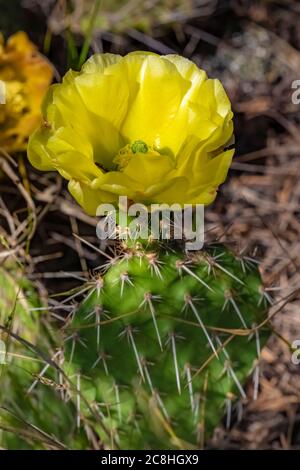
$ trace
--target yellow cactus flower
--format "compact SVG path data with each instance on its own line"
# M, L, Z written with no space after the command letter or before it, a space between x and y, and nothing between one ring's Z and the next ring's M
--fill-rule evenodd
M85 63L80 72L69 71L65 76L62 84L52 85L43 103L43 122L29 140L28 155L32 165L41 170L56 170L69 181L68 188L75 199L90 214L95 214L99 204L109 202L116 203L120 194L135 202L149 203L209 204L215 199L218 186L225 180L234 151L226 148L232 139L233 131L232 115L230 102L219 80L207 79L206 73L189 60L175 55L160 56L154 53L134 52L123 57L112 54L96 54Z
M26 149L28 137L40 123L41 117L40 106L46 91L52 81L53 73L51 65L42 56L38 54L36 46L32 43L24 32L19 32L10 37L5 46L3 37L0 33L0 80L4 103L0 105L0 147L8 152L13 152Z

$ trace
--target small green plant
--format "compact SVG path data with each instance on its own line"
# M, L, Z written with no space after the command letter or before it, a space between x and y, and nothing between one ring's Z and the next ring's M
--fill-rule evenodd
M93 31L97 33L100 31L119 33L123 33L130 30L135 29L148 33L156 26L163 25L171 25L179 19L186 20L194 17L198 13L203 12L203 4L199 5L193 0L169 0L168 2L160 0L154 0L150 2L141 2L138 0L103 0L100 2L97 0L86 0L82 2L70 0L69 1L63 0L58 7L54 8L50 16L48 23L51 30L55 33L63 31L68 26L73 33L80 33L85 37L89 36L91 29L91 21L93 24ZM205 9L207 14L213 13L214 6L209 6Z
M0 439L1 447L9 449L62 449L69 445L76 446L76 441L81 439L80 432L74 438L74 408L70 399L67 404L60 396L65 387L61 385L58 371L61 351L56 348L59 344L54 332L50 328L45 311L33 286L26 278L18 266L12 264L8 267L0 266L0 333L1 343L4 347L0 369ZM85 445L87 439L83 439L81 446Z

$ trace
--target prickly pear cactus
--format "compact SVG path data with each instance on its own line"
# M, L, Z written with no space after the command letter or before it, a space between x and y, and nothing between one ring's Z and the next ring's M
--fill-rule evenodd
M80 385L94 388L94 402L102 419L103 427L95 427L106 448L136 449L193 448L201 446L226 413L228 425L232 401L245 398L244 383L251 373L257 388L259 375L257 365L260 348L269 336L267 324L267 301L258 269L251 259L238 258L224 246L217 246L187 255L173 245L169 249L150 245L146 247L133 242L130 247L123 247L117 257L111 258L103 275L99 275L87 289L86 296L67 328L65 346L68 372L76 375ZM88 419L89 411L83 406L81 411Z

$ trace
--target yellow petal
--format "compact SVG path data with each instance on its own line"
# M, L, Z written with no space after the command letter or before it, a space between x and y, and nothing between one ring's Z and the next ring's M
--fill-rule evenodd
M234 154L234 150L228 150L221 153L217 156L213 158L204 166L192 175L190 182L190 188L188 192L188 199L194 203L210 204L216 198L216 191L221 184L225 181Z
M145 193L145 197L144 199L145 203L149 202L154 203L177 204L180 204L181 206L186 203L187 199L186 198L189 182L187 178L183 177L176 177L174 176L163 181L155 185L150 186Z
M22 31L20 31L10 36L10 37L7 42L7 46L8 52L13 51L27 54L37 50L37 48L29 39L26 33Z
M165 60L166 59L175 65L178 71L182 77L186 80L190 82L190 87L185 97L185 102L189 101L193 101L193 97L198 91L201 85L207 78L206 72L200 69L191 61L183 57L174 54L170 54L165 56Z
M123 173L119 172L109 172L96 179L91 183L91 187L95 189L100 189L104 191L113 195L126 196L131 199L133 199L136 193L143 190L143 186Z
M170 154L174 154L172 147L170 142L164 139L165 134L170 128L171 124L175 118L184 95L189 87L189 82L182 78L173 64L154 55L147 55L141 58L139 55L131 55L124 59L127 63L128 69L133 68L140 70L135 75L135 79L139 86L138 91L134 100L129 109L122 128L122 132L127 139L132 142L139 139L144 141L150 145L154 145L158 149L168 150Z
M105 119L117 128L119 128L124 118L127 111L128 101L129 96L128 85L125 78L120 75L99 75L96 71L95 73L83 74L76 77L75 82L76 87L85 107L95 115ZM94 93L89 92L92 88Z
M50 152L46 149L47 142L49 138L49 130L42 126L34 132L31 136L29 140L27 153L30 163L36 168L42 171L50 171L56 169L52 161L52 156Z
M82 68L82 72L85 73L92 73L92 74L96 73L100 75L100 74L104 73L106 69L122 60L122 56L117 54L103 53L105 54L95 54L90 57L85 63Z
M148 153L138 153L134 154L127 165L124 170L124 174L128 176L134 180L139 182L145 189L155 183L160 181L170 172L174 169L174 161L167 155L154 154L150 152Z
M79 205L83 207L86 212L90 215L96 215L97 209L100 204L109 202L110 203L117 202L117 197L111 194L107 195L104 191L96 190L85 183L74 180L70 180L68 184L68 188L71 194L78 203Z
M69 151L55 156L55 159L52 158L55 167L60 173L64 178L69 180L73 178L86 183L89 183L102 174L102 172L93 162L85 157L87 156L75 151Z
M123 99L118 79L113 83L106 77L92 73L80 76L79 74L71 71L66 76L62 85L52 87L43 106L47 111L47 120L56 127L71 127L80 135L91 143L93 149L95 161L105 168L111 169L113 157L124 144L124 141L119 131L118 124L119 114L122 108L124 114L127 108L126 103L126 87L123 88ZM99 112L95 113L98 103L101 110L102 101L103 100L106 111L102 117ZM120 95L120 102L123 105L117 106L115 96ZM114 123L112 116L116 118ZM89 93L92 88L93 93Z
M91 143L87 139L83 139L74 129L67 127L60 127L56 132L51 134L47 142L47 148L54 155L59 156L64 153L73 151L81 154L85 156L88 162L92 162L95 166L93 159L93 149Z

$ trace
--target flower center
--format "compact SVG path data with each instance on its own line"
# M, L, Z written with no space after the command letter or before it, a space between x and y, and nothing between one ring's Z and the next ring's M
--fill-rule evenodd
M146 153L154 154L158 154L151 146L147 145L143 140L137 140L132 143L127 145L121 149L119 151L115 158L114 157L113 161L117 166L119 171L122 171L128 164L133 155L138 153L143 154L148 154Z
M137 140L132 144L131 145L131 149L133 153L147 153L148 151L148 147L146 143L141 140Z

